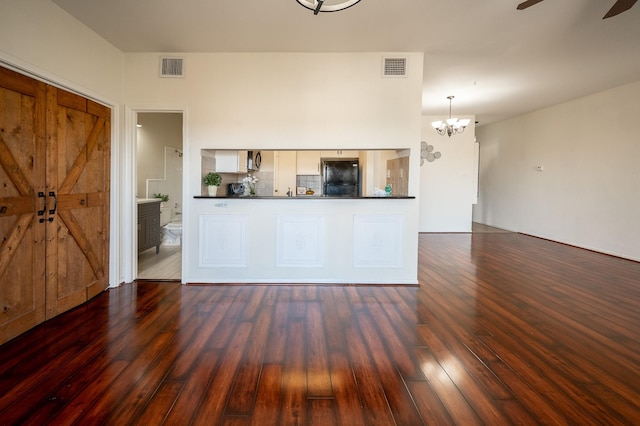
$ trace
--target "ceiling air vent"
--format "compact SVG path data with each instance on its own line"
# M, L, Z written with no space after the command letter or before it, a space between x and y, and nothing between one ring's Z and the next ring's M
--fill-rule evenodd
M406 72L407 58L401 57L384 57L383 60L383 77L406 77Z
M160 77L165 78L184 78L184 59L177 57L160 57Z

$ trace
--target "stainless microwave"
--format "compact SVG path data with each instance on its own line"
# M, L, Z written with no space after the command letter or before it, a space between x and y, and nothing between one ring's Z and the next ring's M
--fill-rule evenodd
M260 168L261 162L262 160L260 151L248 151L247 156L247 170L250 171L258 171Z

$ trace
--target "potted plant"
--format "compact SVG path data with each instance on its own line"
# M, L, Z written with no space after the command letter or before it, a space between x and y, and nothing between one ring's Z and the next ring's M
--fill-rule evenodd
M154 193L153 196L155 198L157 198L161 200L161 202L168 202L169 198L169 196L168 194Z
M255 196L256 194L256 183L258 182L258 178L254 176L250 175L247 175L244 179L243 177L243 182L245 185L246 190L245 195Z
M220 174L214 172L210 172L205 175L203 180L204 184L208 187L208 192L209 196L216 197L217 190L221 183L222 179Z

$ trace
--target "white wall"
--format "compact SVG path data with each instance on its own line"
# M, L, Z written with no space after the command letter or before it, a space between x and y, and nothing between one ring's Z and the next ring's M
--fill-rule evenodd
M200 149L412 149L410 170L418 170L421 121L422 54L402 53L408 60L408 76L404 78L382 78L381 73L382 60L388 53L263 53L184 54L186 74L184 79L162 79L158 77L159 53L125 54L125 101L131 109L173 108L184 111L185 134L184 145L185 176L183 222L183 280L192 282L207 281L215 272L198 268L198 217L216 211L211 201L192 199L201 192ZM394 212L402 212L405 216L403 236L409 260L402 266L402 282L410 282L416 279L418 212L416 199L394 205ZM268 256L257 257L248 271L234 271L233 275L248 282L261 277L280 278ZM255 215L255 219L274 217L285 208L281 202L266 202L252 207L248 214ZM359 271L333 270L313 274L320 280L338 276L358 282L352 275ZM252 234L253 239L273 240L272 226L256 228L260 235ZM409 192L415 196L419 185L418 173L410 173ZM335 208L335 204L321 203L319 210ZM350 258L349 245L343 244L340 248ZM389 281L399 271L392 271L385 275ZM306 273L299 269L298 275Z
M464 132L450 137L439 135L432 127L431 122L444 118L441 116L422 116L422 140L433 146L435 151L441 152L441 157L432 162L425 161L420 169L420 217L419 228L420 232L470 232L472 223L472 205L475 200L474 160L475 116L459 116L459 118L469 118L471 122Z
M478 128L477 135L480 146L480 191L479 202L474 211L474 221L640 261L640 140L637 121L640 116L640 81L547 108L498 123ZM544 167L543 171L536 171L538 164Z
M141 198L152 197L154 193L159 192L170 196L171 205L177 203L181 204L182 186L182 164L181 157L176 157L175 149L182 151L182 114L170 113L139 113L137 122L142 125L137 130L137 142L136 151L137 165L136 196ZM152 183L148 188L147 179L160 180ZM180 164L179 170L175 167L168 167ZM165 151L165 147L171 148Z
M409 78L381 78L382 53L353 54L267 53L185 54L186 77L182 79L158 79L159 54L126 54L126 103L130 105L179 105L189 109L188 128L192 149L197 145L225 148L286 149L311 148L335 149L366 148L388 148L390 141L397 140L404 144L415 143L415 131L420 125L420 117L415 115L415 104L421 102L421 92L416 92L416 84L422 77L422 54L400 54L409 57Z
M108 104L116 104L121 100L123 85L123 53L114 47L49 0L0 0L0 60L39 76L52 82Z

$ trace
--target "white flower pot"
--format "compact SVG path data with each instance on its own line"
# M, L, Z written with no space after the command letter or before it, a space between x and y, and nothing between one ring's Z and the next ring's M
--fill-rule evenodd
M207 186L208 190L208 195L212 197L215 197L217 194L218 186Z

